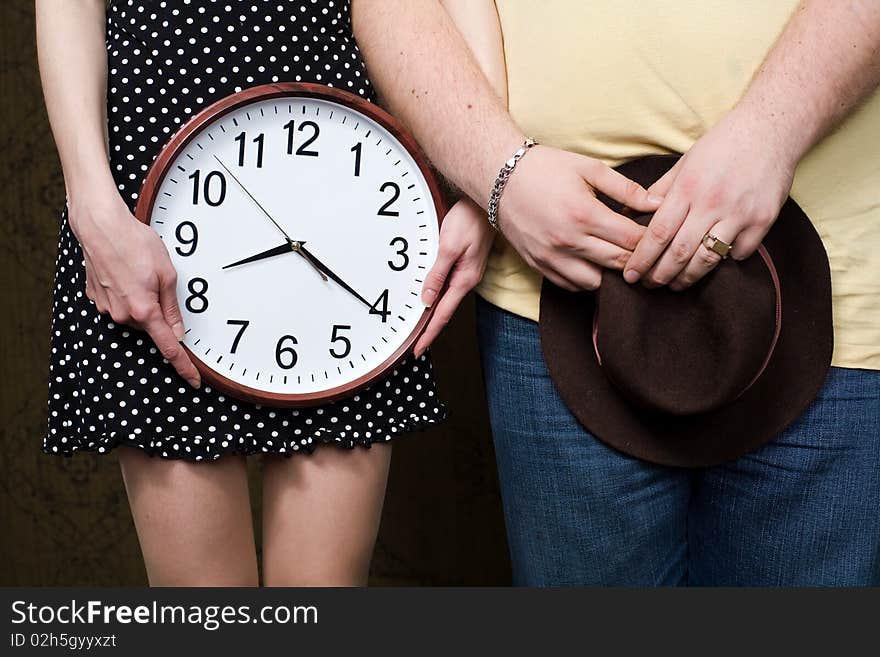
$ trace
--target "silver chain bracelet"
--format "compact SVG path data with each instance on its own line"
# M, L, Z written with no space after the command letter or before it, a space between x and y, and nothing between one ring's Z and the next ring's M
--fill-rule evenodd
M507 183L517 164L528 151L538 143L533 139L529 138L523 144L513 155L510 159L505 162L496 178L491 191L488 204L488 222L496 231L499 230L498 219L498 208L502 193Z

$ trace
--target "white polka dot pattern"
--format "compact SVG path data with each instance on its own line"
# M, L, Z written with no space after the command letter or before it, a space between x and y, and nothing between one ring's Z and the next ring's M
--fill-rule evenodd
M81 248L70 230L65 211L62 217L56 266L51 342L48 431L43 441L44 453L69 455L81 450L104 453L120 444L138 447L152 455L208 462L228 453L307 453L328 442L342 447L367 446L443 420L447 410L437 398L429 357L407 359L385 379L355 396L322 407L303 409L273 409L230 398L207 386L195 391L179 378L145 333L112 322L85 296L85 272ZM108 113L112 172L123 197L133 209L145 173L162 146L177 129L204 106L244 88L276 81L318 82L346 89L371 100L373 92L350 29L349 2L325 0L216 0L116 1L108 7L107 32L108 64Z

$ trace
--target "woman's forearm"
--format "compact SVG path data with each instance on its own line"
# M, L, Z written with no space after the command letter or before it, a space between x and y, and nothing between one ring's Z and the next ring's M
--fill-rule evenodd
M106 110L107 62L105 44L105 0L36 0L36 27L38 54L42 83L48 115L61 160L68 197L71 203L80 196L116 192L109 165L107 146Z
M408 126L437 168L466 194L485 206L493 182L501 165L521 144L524 138L522 132L508 115L505 107L482 74L449 16L439 0L353 0L352 11L354 30L373 82L389 109Z
M500 20L494 0L440 0L492 88L506 108L508 102L507 75Z

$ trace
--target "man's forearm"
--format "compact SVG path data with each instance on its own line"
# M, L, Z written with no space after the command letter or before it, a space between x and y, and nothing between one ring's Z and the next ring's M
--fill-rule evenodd
M436 167L450 180L469 196L485 207L493 181L505 159L522 143L523 136L478 68L468 49L439 0L353 0L352 7L354 32L370 73L370 78L389 110L407 125Z
M880 83L880 3L875 0L804 0L767 56L738 105L738 109L763 117L796 164L818 141L859 105Z

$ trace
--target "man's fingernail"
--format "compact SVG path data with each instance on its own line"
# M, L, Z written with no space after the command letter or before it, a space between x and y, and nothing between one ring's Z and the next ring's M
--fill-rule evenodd
M640 277L638 272L631 269L624 272L624 278L626 282L632 284L638 281Z
M660 204L664 201L664 197L659 196L654 194L649 194L647 198L649 202L653 203L654 204Z
M201 386L201 380L198 378L190 378L192 379L188 379L188 381L193 388L199 389Z
M172 326L172 330L178 341L182 341L185 335L185 331L184 326L182 322L177 322Z
M430 289L426 289L423 293L422 297L423 303L426 307L432 306L437 296L437 291Z

